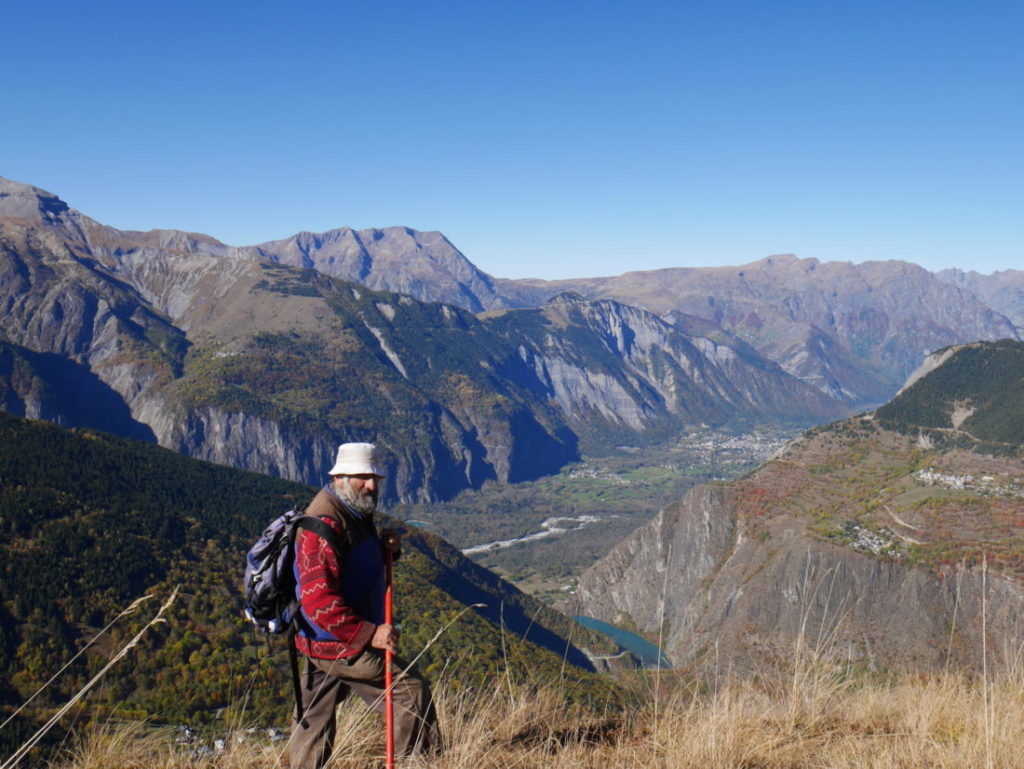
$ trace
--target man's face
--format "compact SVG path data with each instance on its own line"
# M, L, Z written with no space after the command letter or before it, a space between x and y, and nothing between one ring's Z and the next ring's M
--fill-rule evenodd
M349 504L357 511L363 514L367 514L375 511L378 503L379 487L382 479L378 476L371 474L359 474L361 475L335 476L335 485L340 497Z

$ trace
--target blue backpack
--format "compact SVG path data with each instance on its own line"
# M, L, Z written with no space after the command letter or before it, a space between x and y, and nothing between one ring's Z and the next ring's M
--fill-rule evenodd
M295 543L299 529L309 530L326 540L337 552L340 560L348 548L348 542L339 543L334 530L320 519L294 509L273 520L247 554L244 578L245 592L245 615L266 636L268 643L271 634L287 633L291 673L296 701L296 720L305 724L297 657L294 641L299 604L296 598L295 561Z
M293 509L274 520L247 553L244 578L245 590L245 616L265 634L280 634L293 630L298 607L294 569L294 545L299 529L308 529L324 539L342 556L345 550L338 543L334 530L319 519Z

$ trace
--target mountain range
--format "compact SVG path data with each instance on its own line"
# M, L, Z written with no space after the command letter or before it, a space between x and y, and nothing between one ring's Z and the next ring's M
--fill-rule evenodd
M579 457L580 446L657 441L697 426L760 423L815 424L848 413L850 406L786 371L737 335L704 318L662 315L614 300L560 292L541 308L524 307L496 291L496 282L476 269L443 236L400 228L308 234L251 247L233 248L204 235L173 231L125 232L98 223L41 189L2 179L0 199L0 402L8 412L150 440L188 455L311 483L318 482L338 441L371 439L390 449L391 500L418 501L443 498L492 480L507 482L536 478Z
M864 669L937 669L950 663L977 669L1013 666L1024 628L1024 548L1020 534L1024 514L1024 343L1007 340L963 345L937 351L894 399L874 412L810 430L753 473L735 482L699 486L628 538L582 575L577 596L563 608L660 636L676 666L745 668L788 660L801 647Z
M592 299L606 298L645 308L667 319L696 316L738 337L790 373L855 408L874 407L889 399L929 352L955 343L1020 337L1019 321L1024 313L1024 273L1009 271L988 277L948 272L934 274L907 262L826 263L783 254L738 267L668 269L626 273L617 277L554 281L497 281L496 286L514 302L534 303L567 289Z

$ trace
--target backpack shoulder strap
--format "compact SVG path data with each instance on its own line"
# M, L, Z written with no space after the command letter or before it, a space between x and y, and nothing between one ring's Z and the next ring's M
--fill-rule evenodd
M340 537L337 531L318 517L306 514L296 518L292 531L293 543L297 536L297 532L301 528L311 531L327 541L342 558L348 551L356 547L373 534L373 530L365 524L354 521L343 515L337 518L344 533Z
M305 529L316 534L327 542L337 552L342 555L351 547L350 537L347 528L343 526L346 530L340 542L336 531L330 526L319 518L311 515L303 515L296 518L292 533L293 539L297 537L299 529Z

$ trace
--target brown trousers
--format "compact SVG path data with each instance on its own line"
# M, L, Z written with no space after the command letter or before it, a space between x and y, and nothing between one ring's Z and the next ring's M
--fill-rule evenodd
M333 749L336 732L335 709L353 691L377 712L384 714L385 669L384 651L368 649L352 659L326 660L307 657L302 692L304 711L303 723L293 722L288 750L291 769L321 769L327 765ZM429 686L415 667L400 676L407 664L397 656L392 661L394 714L394 743L396 756L434 753L441 747L435 710Z

